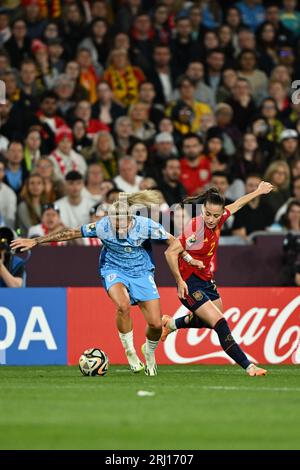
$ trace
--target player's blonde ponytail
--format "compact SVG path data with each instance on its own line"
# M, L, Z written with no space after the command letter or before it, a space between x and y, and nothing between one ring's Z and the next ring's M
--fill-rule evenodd
M144 190L139 192L133 193L120 193L126 195L128 204L131 206L134 205L142 205L147 207L151 207L151 205L156 204L161 204L162 202L162 196L160 192L155 190Z
M162 202L162 197L160 192L155 190L143 190L143 191L132 193L121 192L119 195L119 199L112 204L112 210L116 213L120 213L124 214L126 213L131 214L132 212L129 208L133 206L137 207L139 206L143 207L150 208L154 205L160 205Z

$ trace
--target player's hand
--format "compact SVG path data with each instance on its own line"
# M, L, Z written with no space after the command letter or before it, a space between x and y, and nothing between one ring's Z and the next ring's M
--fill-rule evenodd
M37 245L37 243L35 239L30 239L20 238L11 242L10 246L12 250L20 250L20 252L28 251Z
M257 189L260 195L261 194L267 194L271 192L274 188L274 186L270 183L263 181L259 184L259 185Z
M185 299L186 297L184 296L188 295L188 287L186 283L182 280L180 281L178 281L177 286L178 294L179 298Z
M197 260L193 258L190 262L189 264L196 267L201 270L201 268L202 270L205 266L202 261L198 260Z

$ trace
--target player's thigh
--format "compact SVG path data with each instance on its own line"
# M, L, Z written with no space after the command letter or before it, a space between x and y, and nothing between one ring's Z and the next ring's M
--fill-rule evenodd
M127 288L123 283L119 282L117 283L112 285L107 291L109 296L115 305L117 309L120 309L124 311L128 309L130 309L130 299Z
M221 297L220 297L217 299L212 301L215 306L222 312L223 315L224 312L223 305Z
M205 322L212 328L213 328L220 319L224 317L221 310L212 301L209 300L195 310L194 313L195 314Z
M161 328L161 311L160 300L158 299L151 299L153 300L142 301L138 304L142 312L147 323L153 327L158 329Z

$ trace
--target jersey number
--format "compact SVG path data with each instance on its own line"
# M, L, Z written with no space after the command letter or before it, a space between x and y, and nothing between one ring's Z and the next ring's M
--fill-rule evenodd
M217 242L212 242L211 245L210 249L207 255L207 256L211 256L213 255L213 251L215 247L216 243Z

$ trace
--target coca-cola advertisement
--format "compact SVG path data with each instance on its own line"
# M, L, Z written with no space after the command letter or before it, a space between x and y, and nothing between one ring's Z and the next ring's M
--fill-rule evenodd
M300 364L300 290L295 288L277 288L219 288L224 306L224 314L235 338L252 362L263 364ZM112 364L123 364L127 363L116 329L114 306L102 288L69 288L68 293L68 363L77 364L79 356L86 348L99 346L106 351ZM231 358L225 354L219 344L217 334L211 329L183 329L170 334L165 342L159 345L156 355L158 364L227 364L232 362ZM162 313L177 317L184 315L188 312L178 299L175 288L160 288ZM138 307L132 307L132 314L134 325L134 337L137 352L144 341L146 324Z

